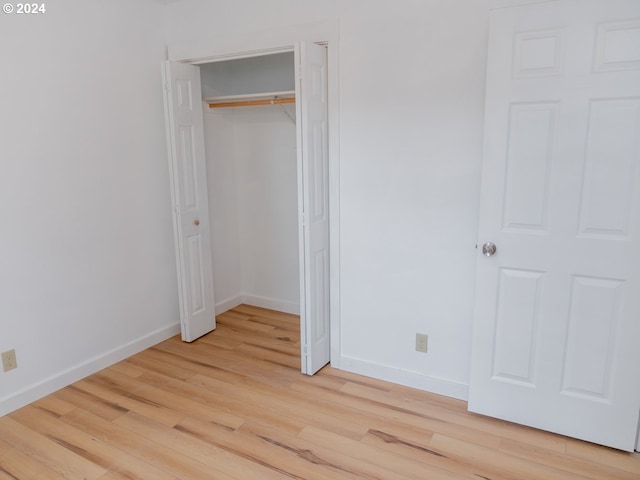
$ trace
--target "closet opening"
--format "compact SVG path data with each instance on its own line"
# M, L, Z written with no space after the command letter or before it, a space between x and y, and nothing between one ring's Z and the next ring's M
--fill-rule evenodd
M329 302L329 213L327 89L326 48L312 44L301 44L293 50L191 65L166 62L164 69L167 95L168 130L176 231L176 248L179 270L183 340L190 341L215 328L215 315L244 304L300 315L301 351L301 371L312 375L330 360ZM194 218L189 218L187 204L191 204ZM190 112L181 118L181 107Z
M216 310L217 314L242 303L300 315L297 172L297 140L295 103L275 103L279 98L295 102L294 52L286 52L271 55L224 61L200 65L203 103L204 130L212 251L212 262Z

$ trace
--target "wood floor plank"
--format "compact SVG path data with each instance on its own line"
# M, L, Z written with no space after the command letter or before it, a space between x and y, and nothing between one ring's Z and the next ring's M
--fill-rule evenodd
M281 322L285 324L295 332L299 332L300 319L298 315L291 314L244 304L230 310L231 315L236 313L243 314L270 320L271 321Z
M111 370L130 377L136 378L146 373L146 369L138 366L126 361L122 361L108 368L107 370Z
M489 432L484 432L480 429L472 428L467 421L462 424L445 420L440 417L451 416L449 412L437 410L424 412L416 412L397 405L387 405L380 401L351 394L343 391L337 392L318 387L306 381L297 382L291 386L292 390L306 393L316 398L326 399L337 412L346 407L353 409L352 415L356 418L381 418L390 417L396 422L409 426L414 426L423 430L430 435L435 432L446 433L455 437L498 448L501 437Z
M325 402L290 390L285 391L264 383L248 379L235 389L229 389L224 393L234 399L241 399L243 395L243 388L249 388L252 392L259 393L265 400L265 405L268 405L269 410L276 413L280 416L294 417L302 425L311 425L322 426L347 437L357 439L362 438L369 429L368 422L354 422L354 411L349 411L341 413ZM375 425L376 419L368 419Z
M265 335L268 335L274 331L276 327L266 322L258 322L254 321L252 316L248 315L243 315L236 319L242 321L237 321L230 316L221 316L217 318L217 326L223 325L232 330L248 333L254 333L259 332Z
M31 456L0 439L0 480L20 480L25 479L44 480L48 479L53 480L59 480L64 478L56 472L46 467Z
M272 363L278 365L299 370L300 368L300 352L298 349L295 353L285 352L277 349L251 343L238 346L235 351L248 357Z
M112 465L109 471L97 479L99 480L145 480L149 479L158 480L186 480L191 477L181 476L179 477L169 472L162 470L154 465L131 455L127 455Z
M435 450L429 445L432 435L427 438L411 438L400 432L394 435L388 430L370 430L366 436L362 439L362 443L374 446L396 455L409 458L416 461L429 464L451 473L469 478L489 478L493 480L512 480L509 476L501 474L495 467L490 468L476 464L471 464L456 458L451 458Z
M507 453L512 456L526 459L538 463L543 463L558 469L580 475L586 478L597 480L638 480L640 477L640 469L633 473L629 472L603 464L597 463L588 458L579 458L569 455L560 454L538 447L534 447L527 443L523 443L507 439L504 439L498 451ZM618 461L617 465L622 466Z
M218 328L224 328L224 337L227 341L221 346L228 350L247 344L251 343L272 348L277 348L287 353L296 353L300 356L300 344L298 338L292 336L290 332L277 329L257 331L250 329L243 329L236 326L237 321L227 324L221 323ZM215 336L207 336L198 341L215 346L220 346L219 341L214 341ZM231 348L229 340L235 344Z
M70 414L62 417L65 422L90 434L101 440L127 452L141 461L151 464L163 471L167 472L178 478L193 479L207 479L212 477L212 468L190 457L178 455L174 448L167 447L157 442L152 438L138 432L134 432L113 422L108 421L89 412L74 411ZM232 480L232 478L220 473L216 473L215 477L221 480ZM153 479L152 474L142 478ZM114 468L119 469L118 464Z
M407 478L418 480L422 480L426 478L436 480L454 480L474 478L468 475L459 474L443 469L426 462L422 462L400 456L382 449L346 438L328 431L311 426L307 426L297 435L301 438L313 443L338 452L342 451L349 452L349 455L360 460L367 461L396 473Z
M93 412L97 415L108 420L112 420L123 414L128 412L128 409L102 397L98 394L91 393L79 388L77 384L73 384L60 390L49 396L63 401L73 405L78 408Z
M347 384L340 391L348 394L382 404L428 418L436 418L442 422L446 422L447 428L451 425L459 425L466 428L464 440L471 440L470 434L476 433L476 443L486 446L489 440L488 433L492 434L495 448L500 447L496 440L508 438L515 440L523 440L532 445L548 449L555 452L564 452L566 448L566 442L564 437L505 422L499 422L482 416L469 414L469 412L434 404L423 400L404 397L393 392L380 392L361 385Z
M121 458L125 456L125 452L116 448L109 444L100 441L83 431L69 425L61 420L61 416L55 415L34 405L22 408L11 417L26 427L38 432L54 442L106 471Z
M3 423L2 437L5 442L18 445L21 452L64 478L71 480L93 480L104 474L107 470L80 455L66 446L58 443L44 434L23 425L12 417L9 421Z
M159 344L156 348L169 353L183 356L204 365L208 364L237 374L251 377L283 387L287 387L299 377L299 370L291 368L274 368L273 364L249 358L230 352L220 349L216 350L215 357L211 355L210 347L203 343L191 344L189 349L183 345L177 345L171 342Z
M76 406L61 399L53 395L48 396L43 398L32 403L31 405L36 407L51 414L55 416L61 416L71 412L76 409Z
M580 459L589 460L621 470L636 474L640 480L640 453L630 453L602 447L592 444L572 439L567 439L567 454Z
M186 434L240 457L249 460L270 470L277 477L285 476L291 478L302 480L333 480L334 473L328 464L320 462L310 462L297 455L294 447L283 448L284 444L278 444L274 441L270 441L270 437L253 435L250 430L234 431L220 430L207 425L195 419L187 417L175 428ZM272 432L275 430L260 425L261 430Z
M208 336L201 337L198 341L214 347L232 350L243 343L242 339L242 335L239 335L235 338L229 336L213 335L206 335Z
M181 419L183 415L173 410L165 408L158 404L148 401L143 398L139 397L135 391L129 394L122 392L119 393L103 386L101 382L94 382L93 379L87 381L83 380L75 384L78 388L98 396L102 396L118 407L126 410L125 414L133 411L147 416L163 423L169 426L173 426ZM135 389L142 388L142 383ZM113 420L118 419L120 415Z
M226 328L229 333L230 338L234 338L238 332L249 334L263 333L264 337L279 340L284 342L293 343L299 342L299 324L293 325L283 321L274 320L268 317L262 316L236 315L232 311L230 315L223 315L218 317L218 326L222 326Z
M187 382L175 380L171 381L161 380L158 384L164 391L187 398L193 401L201 403L214 411L220 411L229 415L264 424L273 428L278 428L288 431L297 432L305 425L300 419L285 417L265 404L265 398L255 392L243 391L236 395L232 394L229 389L232 385L227 384L214 378L203 376L196 376Z
M382 391L390 392L396 385L392 383L364 376L341 370L335 369L330 366L325 366L316 376L341 380L345 383L348 382L352 384L365 386ZM302 381L307 380L315 379L315 375L314 377L302 377Z
M224 411L209 403L202 403L193 398L188 395L180 395L166 389L157 387L148 385L137 391L137 396L145 401L173 411L177 412L176 418L182 418L187 415L196 417L202 421L218 425L225 428L233 430L241 426L245 419L241 416Z
M131 412L116 419L115 423L128 429L154 439L154 441L174 451L176 455L199 462L230 478L235 478L239 480L254 478L258 478L266 480L281 480L283 469L273 468L238 452L231 451L211 442L207 442L185 431L178 426L171 428L136 413Z
M190 395L222 408L230 412L237 412L247 419L258 423L292 432L297 432L304 426L304 422L297 418L283 414L281 410L274 408L269 399L254 390L249 395L247 391L236 393L231 391L229 386L222 385L215 379L204 377L193 377L186 388ZM182 385L178 389L185 389Z
M153 372L157 373L180 380L187 380L197 374L213 375L222 380L229 383L237 383L243 379L244 375L238 374L222 368L209 358L206 358L207 362L201 362L196 358L189 355L189 351L178 353L164 351L159 348L151 348L128 359L131 362L147 369L147 373Z
M279 449L273 454L277 457L286 452L297 456L307 462L325 467L331 472L331 478L351 478L351 474L361 479L374 480L395 479L399 480L407 478L394 471L388 470L367 460L363 460L353 457L349 451L337 451L306 440L297 436L293 436L281 431L266 428L262 425L246 422L239 430L255 436L273 445Z
M438 433L433 436L429 445L436 451L451 458L464 462L470 461L484 468L492 468L496 465L510 477L526 480L572 480L585 479L582 476L550 466L510 455L500 451L482 446L476 443L467 442Z
M467 403L325 366L314 377L300 374L299 316L243 305L219 316L217 330L189 344L175 336L0 419L0 480L48 480L73 479L102 480L209 480L295 479L300 480L439 480L640 480L640 454L629 454L467 412Z

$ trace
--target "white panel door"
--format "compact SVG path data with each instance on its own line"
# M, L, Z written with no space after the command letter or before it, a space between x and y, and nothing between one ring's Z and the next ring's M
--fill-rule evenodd
M215 312L207 190L200 75L199 67L175 62L163 62L163 77L165 89L165 109L171 182L172 205L174 212L174 227L176 249L182 340L190 342L215 329Z
M489 52L485 136L469 410L625 450L634 450L640 402L640 246L640 2L636 0L561 0L542 4L498 10L492 13ZM496 255L484 257L481 250L486 241L497 245Z
M302 367L302 372L311 376L330 361L329 270L328 137L327 62L326 47L303 42L296 50L296 63L298 67L299 80L296 84L298 139L298 200L300 219L299 229L300 247Z

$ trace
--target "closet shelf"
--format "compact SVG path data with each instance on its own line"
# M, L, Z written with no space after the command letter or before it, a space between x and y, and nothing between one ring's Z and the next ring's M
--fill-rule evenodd
M281 91L279 92L272 92L256 94L234 95L211 97L204 98L203 101L209 105L209 108L223 108L249 106L274 105L281 104L295 103L295 91Z

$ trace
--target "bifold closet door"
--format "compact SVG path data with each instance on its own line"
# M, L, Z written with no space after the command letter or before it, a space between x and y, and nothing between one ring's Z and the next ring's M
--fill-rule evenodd
M180 315L182 340L190 342L215 329L215 311L208 204L206 168L200 74L199 68L191 65L168 61L163 63L163 79L165 90L165 109L172 203L174 218L174 231L178 276Z
M302 372L311 376L330 361L329 246L329 222L328 119L327 64L326 47L302 42L296 50L299 78L296 86L298 141L298 166L299 188L298 205L301 220L299 228L300 244Z

